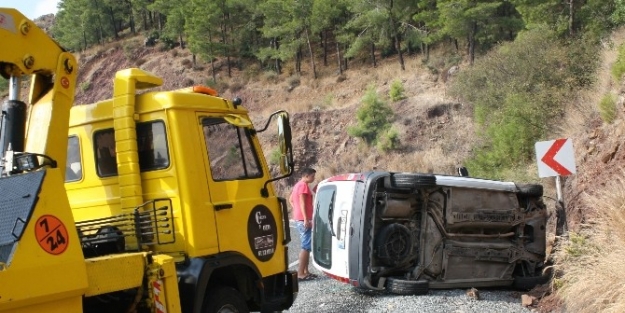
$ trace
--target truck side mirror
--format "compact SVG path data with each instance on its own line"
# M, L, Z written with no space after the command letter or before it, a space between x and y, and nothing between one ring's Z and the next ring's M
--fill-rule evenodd
M267 184L274 181L291 176L294 168L292 146L292 138L288 112L281 110L271 114L265 125L262 129L254 130L258 133L265 131L268 127L273 117L277 117L278 135L278 141L280 156L280 170L281 176L279 177L272 178L266 181L261 191L261 196L268 197Z
M458 176L464 177L468 177L469 176L468 169L465 167L459 167L457 168Z

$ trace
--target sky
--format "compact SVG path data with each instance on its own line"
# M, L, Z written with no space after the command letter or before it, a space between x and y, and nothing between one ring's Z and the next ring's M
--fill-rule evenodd
M5 7L17 9L19 11L31 20L39 17L46 14L52 13L56 14L57 10L57 5L61 0L0 0L0 7Z

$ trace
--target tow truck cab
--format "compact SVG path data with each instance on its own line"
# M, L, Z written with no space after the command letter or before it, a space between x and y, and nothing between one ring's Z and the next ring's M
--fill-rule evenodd
M291 306L297 293L296 273L288 271L287 247L290 237L286 201L276 196L271 181L290 175L292 167L290 152L290 129L287 112L281 111L272 114L263 129L254 128L246 110L237 99L231 101L218 96L216 91L206 87L197 86L173 91L149 91L135 95L134 90L94 104L74 106L71 110L65 185L85 256L92 257L136 251L145 251L173 256L176 264L182 312L198 311L213 312L208 308L223 303L241 310L284 310ZM272 119L278 122L280 144L283 148L282 177L272 177L256 134L266 129ZM117 75L116 89L125 77L150 77L149 73L134 69Z
M506 286L529 288L548 279L542 272L545 266L547 210L542 200L543 186L454 176L376 171L335 176L320 182L314 202L314 223L312 241L313 265L328 276L360 288L389 291L401 294L424 294L431 288L444 288Z

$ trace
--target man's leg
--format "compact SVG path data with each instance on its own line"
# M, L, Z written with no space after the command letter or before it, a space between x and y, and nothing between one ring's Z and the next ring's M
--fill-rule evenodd
M305 245L304 243L306 239L306 227L302 221L296 221L296 227L300 235L301 246L301 250L299 254L299 258L298 275L299 278L304 278L308 275L307 273L308 261L309 257L307 256L308 252L305 249Z
M309 258L309 251L302 249L299 254L299 258L298 277L301 278L305 278L309 274L308 270Z
M306 228L303 222L297 222L297 228L300 233L301 245L301 250L299 254L299 258L298 275L299 278L305 278L310 274L308 269L309 265L309 260L311 248L311 228Z

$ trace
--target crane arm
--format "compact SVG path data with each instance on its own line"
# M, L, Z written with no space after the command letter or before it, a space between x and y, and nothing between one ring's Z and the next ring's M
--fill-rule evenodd
M78 69L75 57L64 49L41 29L17 10L8 8L0 8L0 75L10 80L9 100L2 106L2 127L0 137L0 154L4 159L8 150L45 155L53 159L59 164L65 165L69 114L74 98L77 73ZM31 76L29 101L30 107L20 101L20 79L27 75Z

